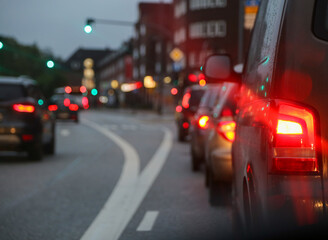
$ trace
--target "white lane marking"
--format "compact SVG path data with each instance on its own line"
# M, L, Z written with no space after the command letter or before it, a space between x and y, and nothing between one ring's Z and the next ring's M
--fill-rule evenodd
M158 211L148 211L144 216L143 220L140 223L137 229L137 231L151 231L154 225L159 213Z
M111 124L113 125L104 125L105 128L112 130L117 130L118 128L119 127L115 124Z
M82 123L92 128L112 140L123 150L124 158L124 162L123 169L117 184L114 188L112 193L102 209L84 234L81 239L114 239L118 232L120 232L120 227L125 218L125 210L130 203L130 193L133 192L135 183L137 181L140 165L140 159L135 149L126 141L117 135L91 121L82 118Z
M129 222L139 207L142 201L160 172L171 150L173 141L172 133L167 128L163 128L164 133L164 137L158 149L139 177L130 177L128 171L123 171L127 168L131 169L135 163L125 157L124 167L119 181L115 187L111 195L105 205L91 225L84 234L80 240L98 240L102 239L117 240L119 238ZM95 129L114 141L114 139L120 139L120 142L125 141L118 136L95 123L84 119L81 119L83 123ZM118 144L125 153L127 147L132 148L131 145L125 144ZM138 172L139 170L139 158L138 160Z
M70 135L70 131L67 129L63 129L60 131L60 135L64 136L65 137L66 137Z

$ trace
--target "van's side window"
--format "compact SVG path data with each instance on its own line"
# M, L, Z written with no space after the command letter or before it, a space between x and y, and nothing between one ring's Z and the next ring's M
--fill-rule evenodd
M328 41L328 1L326 0L317 0L316 3L314 15L313 29L314 33L318 38Z
M273 71L276 47L284 5L285 0L270 0L266 1L262 1L258 17L256 21L256 25L251 42L249 56L247 60L246 73L244 80L248 88L251 92L259 97L267 97L270 89L270 85Z

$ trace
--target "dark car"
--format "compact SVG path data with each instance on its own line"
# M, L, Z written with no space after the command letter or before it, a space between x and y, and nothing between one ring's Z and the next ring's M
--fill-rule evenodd
M42 94L35 81L25 77L8 77L2 76L0 79L0 151L15 151L19 152L23 151L28 153L29 158L35 160L41 160L44 149L48 154L54 154L55 150L55 122L52 113L48 111L46 102Z
M221 84L208 84L205 92L202 98L196 113L193 117L191 123L190 131L191 139L191 167L193 171L199 170L200 166L204 161L205 157L205 143L207 139L210 128L209 120L213 110L213 108L218 99L221 89Z
M322 218L327 214L328 198L328 100L328 27L327 23L328 15L328 0L268 0L261 2L253 33L248 55L242 78L242 83L236 118L236 136L233 146L233 189L238 216L243 226L254 231L261 229L276 231L280 228L286 228L323 223ZM231 62L228 56L218 55L207 58L204 69L206 75L214 78L220 71L222 80L238 81L238 77L231 71ZM314 237L326 232L312 231L310 235Z
M54 95L52 96L50 101L51 103L48 108L51 111L55 114L56 118L56 119L65 120L72 120L77 123L79 122L78 111L79 113L79 105L75 102L75 98L71 95L67 94L57 94L59 95Z
M184 141L187 136L188 136L190 131L189 130L191 122L192 119L197 110L202 97L205 92L206 88L198 85L194 85L186 88L182 99L181 106L181 111L178 111L176 116L176 120L178 131L178 140L180 141Z
M226 203L230 200L232 176L232 161L231 152L235 134L235 123L234 119L236 110L236 99L235 97L239 89L239 85L234 83L223 83L219 96L212 113L209 117L209 122L211 125L206 143L206 148L205 153L206 158L205 163L205 182L209 189L209 201L211 205L217 205Z

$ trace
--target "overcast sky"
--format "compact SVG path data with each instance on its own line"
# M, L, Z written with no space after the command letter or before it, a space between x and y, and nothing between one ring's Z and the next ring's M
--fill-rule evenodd
M0 35L14 38L19 42L23 44L31 44L35 43L42 49L49 49L55 56L63 58L65 61L78 47L89 48L109 48L114 49L119 47L123 41L127 40L133 36L133 28L129 27L109 25L96 24L92 34L86 34L83 30L85 22L88 17L101 19L122 20L135 22L138 17L137 7L139 0L1 0L0 17ZM142 0L142 2L171 2L171 0Z

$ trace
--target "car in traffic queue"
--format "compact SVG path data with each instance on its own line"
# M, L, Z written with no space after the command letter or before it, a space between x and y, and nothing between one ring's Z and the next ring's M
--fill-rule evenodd
M235 83L224 82L220 90L218 101L216 102L208 121L210 125L208 136L206 140L205 146L205 183L208 188L209 203L214 206L228 203L231 198L232 168L232 157L231 152L235 134L235 128L236 124L234 119L236 111L236 95L239 89L239 85Z
M303 226L314 227L308 234L314 237L328 234L324 231L318 230L315 226L327 223L328 187L328 99L327 95L328 89L328 29L327 25L328 11L328 0L267 0L261 1L242 77L238 78L232 70L231 57L224 55L214 55L207 58L204 68L205 76L222 81L231 81L242 83L237 108L235 138L232 148L233 178L233 193L236 212L236 222L240 222L243 229L252 233L260 231L271 232L304 233L304 231L292 231Z
M52 113L47 108L47 103L36 82L36 81L24 76L18 77L0 76L0 151L27 152L30 160L41 160L44 152L51 154L55 154L55 119Z
M190 86L185 89L181 103L181 110L179 107L179 111L176 111L176 121L178 132L178 140L180 141L184 141L189 134L190 132L190 127L191 121L198 108L198 106L205 91L207 87L205 86L195 85L191 85L193 86Z
M196 112L191 121L190 132L191 139L190 143L191 155L191 168L193 172L199 170L201 164L204 163L205 157L205 143L207 139L210 126L209 120L213 110L214 106L218 99L222 84L207 84L205 92L201 99L199 106Z
M73 100L76 100L70 96L72 95L66 94L60 94L56 95L53 95L50 100L50 104L51 103L48 107L49 111L53 112L58 120L72 120L77 123L79 122L79 105Z

